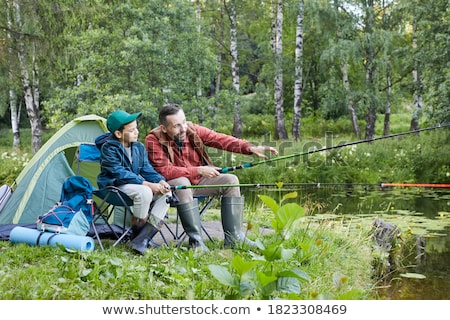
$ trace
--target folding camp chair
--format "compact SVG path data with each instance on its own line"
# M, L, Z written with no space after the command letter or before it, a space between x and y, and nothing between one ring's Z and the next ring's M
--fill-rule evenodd
M113 247L122 242L128 239L131 233L131 225L127 222L131 218L133 213L132 209L133 203L132 199L130 198L118 188L113 186L111 186L101 189L95 189L92 193L102 201L97 205L91 225L94 236L97 240L101 249L104 250L99 231L99 228L107 229L108 233L115 241ZM76 156L78 163L78 172L80 175L80 167L82 162L100 162L100 151L95 144L81 144L77 152ZM111 223L112 215L121 211L123 211L123 217L121 220L120 224L115 223ZM169 245L163 233L160 231L161 236L166 245Z
M199 213L201 219L202 217L210 207L215 199L217 199L221 196L212 195L210 196L199 196L193 197L198 200L198 203L203 205L199 208ZM171 232L174 237L174 238L178 243L177 247L180 247L185 240L187 236L186 232L184 230L180 230L180 224L181 222L179 217L177 213L176 220L175 232ZM203 225L202 223L201 228L202 230L211 242L215 243L214 239L211 236Z

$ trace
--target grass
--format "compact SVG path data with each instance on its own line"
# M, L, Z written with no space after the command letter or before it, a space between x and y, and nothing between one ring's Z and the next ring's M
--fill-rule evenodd
M219 300L230 299L369 299L373 288L370 252L371 246L368 226L357 226L339 221L326 221L318 222L305 215L299 222L289 239L280 239L278 233L257 237L258 225L255 220L255 227L248 236L259 239L267 249L274 244L287 252L291 252L290 256L273 260L264 255L265 250L240 247L225 250L220 242L214 244L207 242L212 252L200 253L183 247L154 250L149 250L144 257L133 254L125 246L109 247L103 252L98 250L87 252L69 251L63 248L45 246L39 247L0 241L0 275L1 299L160 299L164 300L193 299L199 300L208 299ZM260 279L264 273L266 277L274 276L281 270L301 270L306 276L298 290L270 290L260 283L247 292L237 292L233 286L225 285L215 278L209 265L217 265L223 267L241 282L256 274L260 275L254 279ZM238 274L233 263L238 258L248 264L256 264L242 275Z

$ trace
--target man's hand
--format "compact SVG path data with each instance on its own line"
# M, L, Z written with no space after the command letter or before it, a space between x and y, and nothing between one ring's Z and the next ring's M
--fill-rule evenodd
M212 178L216 177L220 175L219 170L222 168L210 166L200 166L202 167L197 167L197 171L199 175L205 178Z
M259 157L266 159L268 158L265 153L265 152L270 151L270 153L274 155L278 155L278 151L275 148L267 146L254 146L250 148L250 150L251 152Z

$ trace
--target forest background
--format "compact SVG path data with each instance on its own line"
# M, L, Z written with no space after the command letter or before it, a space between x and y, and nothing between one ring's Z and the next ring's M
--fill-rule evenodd
M448 123L450 119L450 53L449 12L447 0L425 1L412 0L380 1L367 0L345 1L300 0L274 1L193 1L171 0L139 1L64 1L7 0L0 3L0 128L11 128L13 149L31 149L32 154L41 148L45 131L53 132L77 116L92 113L105 117L115 109L124 109L130 112L143 112L139 130L144 133L158 124L158 109L166 102L181 103L185 109L189 119L218 131L249 139L275 144L286 152L284 141L302 141L332 133L336 139L372 138L376 135L388 135L396 129L391 127L392 116L403 114L397 122L414 130L422 126ZM444 164L434 174L437 180L448 177L449 166ZM22 141L20 133L30 129L31 140ZM445 141L436 141L434 148Z

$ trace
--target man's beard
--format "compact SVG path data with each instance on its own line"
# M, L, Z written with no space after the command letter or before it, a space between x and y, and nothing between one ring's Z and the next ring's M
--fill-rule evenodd
M181 134L174 136L174 141L177 142L183 142L186 136L186 134L180 135Z

